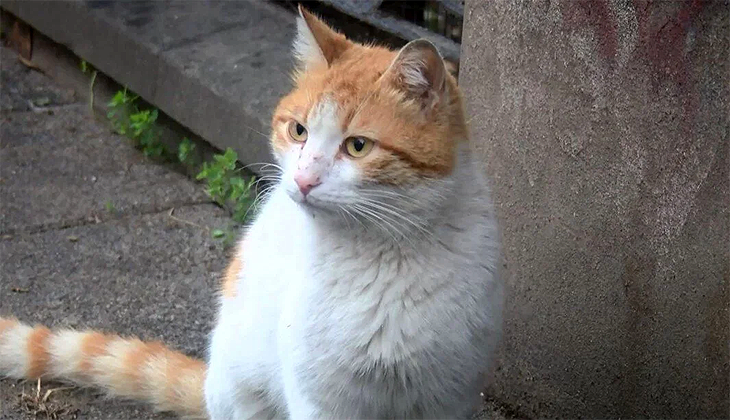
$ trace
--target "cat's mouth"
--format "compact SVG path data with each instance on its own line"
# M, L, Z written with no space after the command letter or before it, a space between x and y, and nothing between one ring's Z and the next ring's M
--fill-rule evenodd
M299 201L294 200L300 205L308 209L325 212L332 213L333 211L333 205L326 201L310 196L305 196Z
M307 208L314 209L319 209L323 203L315 197L310 194L305 195L301 193L298 189L288 189L287 193L291 200L300 205Z
M297 204L310 212L332 215L338 215L338 209L344 208L343 206L314 194L303 195L297 191L295 192L290 192L289 197Z

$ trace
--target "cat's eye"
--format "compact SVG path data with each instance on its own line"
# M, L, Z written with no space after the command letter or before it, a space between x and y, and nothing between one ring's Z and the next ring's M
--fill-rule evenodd
M305 127L301 124L293 120L288 123L287 129L288 133L293 140L299 142L305 142L307 139L307 131Z
M354 158L360 158L366 156L372 149L375 143L371 140L363 137L350 137L345 140L344 145L345 150L347 154Z

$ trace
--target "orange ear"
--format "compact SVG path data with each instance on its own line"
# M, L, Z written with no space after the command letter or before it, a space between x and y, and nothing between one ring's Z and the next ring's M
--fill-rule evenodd
M432 108L442 101L446 91L446 70L443 59L434 45L425 39L417 39L406 44L400 51L383 77L389 79L395 86L403 91L411 98L422 101L423 107Z
M345 38L345 36L336 32L314 15L303 8L300 3L298 10L300 15L297 21L297 35L294 44L294 53L302 65L307 69L318 66L328 66L353 44Z

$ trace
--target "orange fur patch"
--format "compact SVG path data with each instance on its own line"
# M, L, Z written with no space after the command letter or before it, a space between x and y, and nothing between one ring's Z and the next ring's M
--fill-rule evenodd
M29 361L29 366L27 376L30 378L38 378L46 372L50 356L48 349L48 342L51 332L48 328L41 326L36 326L31 333L28 339L27 346Z
M354 161L366 179L393 184L403 184L412 182L419 177L438 177L448 175L454 168L457 142L468 140L468 134L463 113L462 98L453 75L446 74L446 93L443 101L436 101L433 107L425 110L422 103L402 89L402 80L391 72L391 66L399 53L382 47L361 45L351 42L342 50L344 44L334 35L324 34L329 28L310 14L304 16L324 51L333 43L337 52L327 68L308 69L295 75L295 88L281 100L273 115L271 140L274 150L281 152L297 146L285 133L287 121L295 119L306 127L309 112L325 96L334 99L339 108L344 137L361 136L375 140L379 145L368 156Z
M81 345L82 360L80 361L79 368L80 371L89 376L93 374L91 370L93 365L92 363L94 358L99 356L105 353L107 345L112 338L100 332L90 332L83 339Z
M10 319L0 318L0 337L8 330L18 325L18 321L14 319Z
M195 391L198 395L186 395L187 388L183 382L198 374L205 371L206 367L204 362L189 357L183 354L168 350L167 353L168 362L166 366L166 379L167 387L165 391L166 398L169 403L175 406L186 406L189 411L195 411L202 409L203 401L195 397L202 396L202 387L199 392Z
M142 385L144 381L143 373L142 369L144 364L153 357L164 352L167 349L159 342L145 343L137 339L132 341L135 345L135 349L130 352L125 359L123 376L126 378L125 382L131 385L131 387L141 389L140 385Z
M222 293L224 297L229 298L235 297L237 293L237 286L239 279L240 273L243 267L243 263L240 258L240 249L242 246L242 241L237 248L234 255L231 259L223 277L222 288Z

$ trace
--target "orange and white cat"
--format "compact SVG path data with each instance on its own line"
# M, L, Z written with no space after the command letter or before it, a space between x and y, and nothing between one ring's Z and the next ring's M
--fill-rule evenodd
M301 8L294 50L299 62L293 91L282 99L273 116L271 145L280 170L279 178L252 225L245 231L224 277L217 323L212 334L208 365L195 361L162 346L93 332L53 331L0 319L0 374L18 378L47 376L105 388L115 395L148 400L158 408L216 420L270 418L312 419L450 418L467 417L476 405L500 335L503 287L498 274L498 239L488 188L479 161L472 157L459 89L435 47L424 39L411 42L399 51L353 43Z

